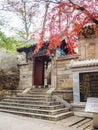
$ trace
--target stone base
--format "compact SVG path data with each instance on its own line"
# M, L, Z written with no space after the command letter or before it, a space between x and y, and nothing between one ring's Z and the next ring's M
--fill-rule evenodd
M97 114L93 114L93 127L98 129L98 114L96 113Z
M72 89L68 90L54 90L52 94L55 95L59 96L60 97L69 102L69 103L73 101L73 93Z
M73 112L74 110L74 115L79 116L87 117L92 118L93 118L93 114L91 113L89 113L85 112L85 108L86 102L81 102L77 103L71 103L72 107Z

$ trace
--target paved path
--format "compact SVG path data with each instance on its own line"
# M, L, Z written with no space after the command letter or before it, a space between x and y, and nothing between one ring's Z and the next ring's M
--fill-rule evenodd
M35 119L24 117L19 116L6 113L4 113L0 112L0 130L65 130L65 129L64 127L59 125L58 123L58 125L54 122L41 120L39 119Z

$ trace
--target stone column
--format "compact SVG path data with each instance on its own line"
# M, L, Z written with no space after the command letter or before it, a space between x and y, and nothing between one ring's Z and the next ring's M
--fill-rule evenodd
M52 66L51 71L51 87L56 88L57 80L56 82L57 78L57 72L56 68L57 70L56 63L56 58L55 56L52 60L52 63L51 68Z
M74 102L80 102L80 93L79 80L79 73L78 72L74 72L73 75L73 92Z

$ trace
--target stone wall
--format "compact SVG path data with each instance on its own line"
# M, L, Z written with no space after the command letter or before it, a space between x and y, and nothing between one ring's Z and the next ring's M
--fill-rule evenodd
M62 90L55 90L51 93L54 95L56 95L70 103L73 101L73 92L72 88L67 89L69 88Z
M68 59L65 60L59 59L57 61L57 84L58 88L62 88L61 89L72 87L72 73L69 68L70 60Z
M61 57L57 58L56 63L56 67L57 71L56 69L57 73L56 71L57 79L56 78L57 82L57 88L60 89L67 89L68 87L68 89L73 87L73 81L72 72L70 68L70 64L73 59L76 59L76 57L71 57L65 56L67 57Z
M79 60L83 60L90 59L98 58L98 38L94 37L90 37L92 38L87 38L86 40L86 38L82 40L81 40L78 42L79 46Z
M32 72L33 64L32 62L28 62L30 63L19 64L20 76L19 87L20 89L24 89L32 87L33 81L32 77L33 75L33 70Z
M75 60L79 57L75 56L70 56L72 57L68 56L64 56L66 57L54 57L52 61L52 68L51 75L52 73L51 78L52 82L51 87L53 87L56 89L53 91L53 95L56 95L60 97L69 102L72 102L73 100L73 77L72 72L70 68L70 64L72 60Z
M3 89L12 90L16 90L18 88L19 82L19 72L16 72L11 74L1 73L0 71L0 89L2 90Z
M18 88L19 80L19 69L17 65L17 55L15 54L11 54L13 53L9 52L5 49L0 49L0 87L1 91L3 89L7 89L7 90L9 89L14 90Z
M85 101L86 99L88 96L88 95L91 96L88 94L90 91L91 90L86 91L89 86L85 83L87 82L83 83L87 86L86 87L85 93L84 92L81 96L80 93L81 91L79 90L82 90L83 88L81 89L80 86L80 81L79 77L80 73L86 73L93 72L97 72L98 68L98 64L97 66L96 62L98 58L98 38L94 36L91 37L83 39L78 42L79 44L79 57L78 62L75 62L72 64L73 66L71 69L73 72L73 90L74 102L78 102L78 104L81 100L81 98L83 102L83 96L84 96L86 92L86 96ZM75 65L74 63L76 63L76 66L73 65ZM90 87L91 89L91 84Z

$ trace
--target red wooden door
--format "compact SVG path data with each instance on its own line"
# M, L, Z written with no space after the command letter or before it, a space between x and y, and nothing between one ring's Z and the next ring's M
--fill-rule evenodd
M41 57L37 57L36 59L35 57L34 64L34 85L44 85L44 63L42 58Z

